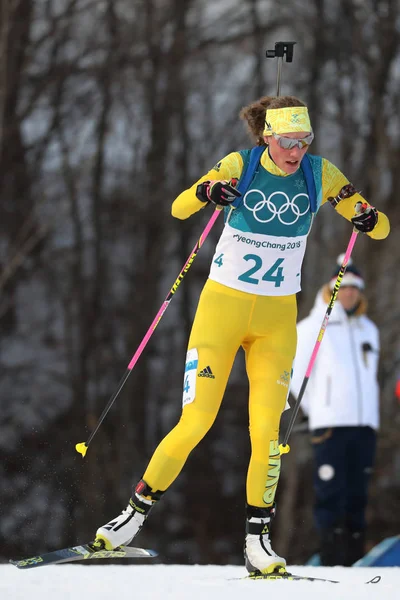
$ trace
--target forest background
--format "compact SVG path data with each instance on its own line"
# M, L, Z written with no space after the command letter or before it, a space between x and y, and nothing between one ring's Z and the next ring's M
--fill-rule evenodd
M140 478L157 443L179 419L186 345L199 294L205 280L222 221L216 224L84 459L75 452L75 443L86 440L211 214L210 208L182 223L170 217L172 199L228 153L251 145L238 114L241 107L263 95L276 93L276 62L264 57L277 41L296 41L294 63L283 63L281 94L295 94L308 103L316 136L311 150L335 163L371 203L388 214L393 232L383 243L360 236L353 255L366 280L370 316L380 328L382 350L380 368L382 426L368 512L369 546L399 532L400 479L399 408L394 392L400 366L399 322L400 120L400 0L114 0L0 0L0 557L23 556L91 540L97 527L116 515L127 503L131 484ZM249 454L246 378L242 354L238 355L218 419L140 534L140 544L158 549L162 562L241 564L244 530L245 477ZM291 439L292 452L284 455L273 546L293 564L307 560L316 546L312 520L312 466L309 436L296 432ZM329 279L338 255L345 250L352 228L326 205L319 213L308 243L299 298L299 318L307 315L319 287Z

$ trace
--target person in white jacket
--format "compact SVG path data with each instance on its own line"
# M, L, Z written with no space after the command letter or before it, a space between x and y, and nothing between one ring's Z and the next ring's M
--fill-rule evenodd
M301 407L308 420L315 460L314 473L314 518L320 539L320 558L323 565L350 565L364 555L368 485L374 461L376 444L376 434L379 424L379 390L377 375L380 345L378 327L366 316L366 302L364 294L364 281L358 269L351 263L347 268L301 403ZM318 292L314 306L309 315L297 324L298 341L291 386L291 394L297 398L313 350L340 267L342 257L338 257L339 265L333 274L331 281Z

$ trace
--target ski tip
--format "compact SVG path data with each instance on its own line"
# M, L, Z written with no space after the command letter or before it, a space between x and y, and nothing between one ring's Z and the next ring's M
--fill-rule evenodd
M370 580L365 583L370 584L375 584L380 582L381 580L381 576L379 575L377 575Z
M41 557L31 557L33 558L29 558L20 560L9 559L9 563L13 565L19 569L27 569L32 568L39 565L42 560Z
M77 443L75 446L76 451L82 455L82 457L85 457L88 447L86 443L84 442L80 443Z

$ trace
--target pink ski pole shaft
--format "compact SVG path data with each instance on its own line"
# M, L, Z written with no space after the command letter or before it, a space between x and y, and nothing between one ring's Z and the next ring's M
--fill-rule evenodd
M336 280L328 306L315 344L300 390L298 397L294 406L290 421L285 435L283 443L279 446L281 454L288 453L290 449L289 445L287 443L299 410L300 404L304 394L314 365L332 310L345 272L357 237L358 231L354 229L351 236L343 261Z
M86 442L76 444L76 449L84 458L90 443L98 430L103 421L122 389L154 331L170 303L179 286L193 262L198 252L203 244L219 215L223 211L219 209L215 209L209 221L174 283L140 344L128 365L128 366L116 389L102 413L96 426Z

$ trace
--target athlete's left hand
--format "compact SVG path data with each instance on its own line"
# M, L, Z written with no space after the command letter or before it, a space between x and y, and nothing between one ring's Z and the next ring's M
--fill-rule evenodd
M355 228L359 231L363 233L367 233L372 231L376 225L378 221L378 212L375 207L366 205L365 209L363 203L359 202L356 204L356 208L357 214L351 220Z

